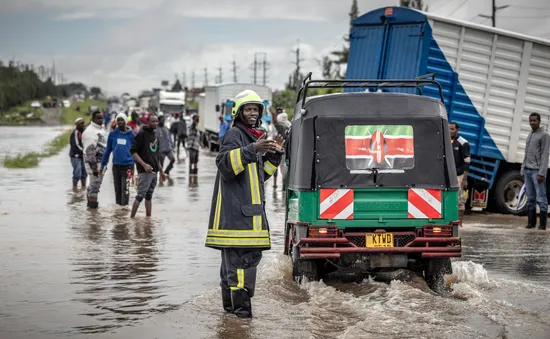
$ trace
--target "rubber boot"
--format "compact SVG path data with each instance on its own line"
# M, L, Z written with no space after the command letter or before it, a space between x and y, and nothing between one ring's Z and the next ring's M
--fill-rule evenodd
M548 216L546 211L542 212L541 212L539 216L540 220L540 224L539 229L542 230L546 230L547 220Z
M233 311L232 301L231 297L231 293L230 289L228 289L222 288L221 290L223 307L226 312L232 313Z
M231 291L231 296L233 308L233 312L237 317L242 318L252 318L251 301L250 297L247 291L243 289L239 289Z
M527 213L528 219L528 223L526 227L528 229L530 229L535 228L536 222L536 208L531 208L533 209L528 208Z

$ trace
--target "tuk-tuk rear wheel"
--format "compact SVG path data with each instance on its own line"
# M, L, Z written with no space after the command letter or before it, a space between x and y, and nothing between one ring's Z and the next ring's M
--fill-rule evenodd
M444 291L448 289L446 285L445 286L444 276L448 274L452 274L452 269L451 260L448 258L434 258L426 261L425 274L425 280L429 288L438 293Z

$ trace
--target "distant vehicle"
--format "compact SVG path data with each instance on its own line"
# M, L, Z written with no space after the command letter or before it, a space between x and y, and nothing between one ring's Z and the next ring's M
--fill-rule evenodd
M169 117L173 117L174 113L184 114L185 110L185 104L186 96L185 92L181 91L171 91L159 90L155 95L150 101L150 107L157 115L161 114L165 116L167 123L167 127L170 128L170 123L172 119L168 119Z
M29 105L33 108L41 108L42 106L40 102L38 101L34 101Z
M63 106L67 108L71 106L71 104L69 100L63 100Z

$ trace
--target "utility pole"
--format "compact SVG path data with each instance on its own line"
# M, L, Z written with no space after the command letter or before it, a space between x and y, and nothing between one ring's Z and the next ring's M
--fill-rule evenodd
M217 83L221 84L222 82L223 84L223 71L221 65L218 69L217 67L218 72Z
M254 58L254 62L251 66L251 67L253 70L253 83L256 84L257 84L257 68L258 64L257 59L257 53L255 53Z
M235 54L233 57L233 61L232 65L233 65L232 69L233 73L233 82L236 83L238 82L237 75L237 68L235 58Z
M208 70L206 66L204 69L204 81L203 85L206 86L208 86Z
M269 64L267 61L267 53L263 53L264 57L262 67L263 65L263 85L265 86L267 82L267 71L269 68Z
M187 84L186 79L186 72L183 72L182 77L182 87L184 87L185 88Z
M299 40L297 40L297 46L296 50L292 51L296 56L296 61L292 63L296 64L296 68L294 74L292 88L297 89L299 85L300 80L300 62L305 60L300 58L300 53Z
M193 88L194 90L195 86L195 70L192 71L191 84L191 88Z
M496 0L492 0L492 15L490 16L488 15L480 14L477 16L484 18L493 20L492 21L492 27L496 27L496 15L497 11L507 8L510 5L505 5L497 7L496 4Z

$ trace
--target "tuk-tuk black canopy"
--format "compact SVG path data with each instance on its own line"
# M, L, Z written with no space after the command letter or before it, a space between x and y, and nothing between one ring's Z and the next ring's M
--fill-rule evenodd
M416 95L382 92L384 93L341 93L308 98L302 110L301 102L297 104L291 130L289 151L290 155L289 188L299 190L314 190L321 188L415 187L424 188L454 188L458 186L446 111L441 102L432 98ZM357 145L357 141L365 145L350 151L350 145ZM368 131L362 136L352 135L354 131ZM400 140L401 144L395 144Z

